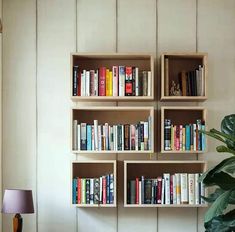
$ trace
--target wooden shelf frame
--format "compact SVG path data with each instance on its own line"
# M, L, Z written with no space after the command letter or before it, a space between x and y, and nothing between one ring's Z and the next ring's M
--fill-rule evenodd
M70 90L71 100L75 102L80 101L145 101L154 100L156 88L154 88L155 77L154 66L154 58L153 54L147 53L71 53L70 82ZM132 66L139 67L139 72L143 71L143 70L147 71L151 71L152 76L151 81L151 96L116 96L118 97L110 96L73 96L73 65L78 65L82 70L84 69L88 70L97 69L102 66L112 69L112 66L117 65Z
M169 161L163 160L165 161L155 160L125 160L124 163L124 207L139 208L159 208L157 207L164 208L192 208L207 207L207 204L196 204L192 205L188 204L168 204L170 205L162 204L127 204L127 181L136 179L135 178L143 175L148 178L156 178L163 175L163 173L170 173L171 175L177 173L201 173L207 171L207 162L203 161L195 161L191 160L187 161ZM205 193L207 196L207 189Z
M79 161L81 160L77 161L72 161L71 164L71 182L70 180L71 185L70 188L71 192L70 196L71 196L70 201L72 205L77 207L84 208L98 208L96 207L105 208L116 207L117 203L117 164L116 160L85 160ZM111 174L112 172L114 176L114 203L112 204L72 204L72 182L73 178L77 177L86 178L98 178L103 175Z
M73 107L71 110L71 126L70 124L71 132L71 152L78 154L96 154L105 153L110 154L108 153L117 154L132 154L141 153L145 154L154 153L154 141L155 141L154 137L155 131L154 127L155 121L155 112L154 107L150 106L142 107L133 106L129 107L125 106L113 106L97 107L94 106L90 107ZM147 121L149 115L151 118L151 145L152 145L150 150L139 151L135 150L113 151L108 150L108 151L103 150L101 151L73 150L73 119L77 119L79 123L84 122L91 124L93 124L95 118L99 124L103 124L106 122L111 125L116 124L134 124L140 121Z
M166 151L164 149L164 122L165 118L171 119L174 118L173 125L175 120L175 124L180 124L195 123L196 119L200 119L206 122L207 120L207 112L205 108L204 107L196 106L189 106L185 107L181 106L164 106L162 107L161 108L161 152L162 154L166 153L179 154L199 154L206 153L207 151L207 138L206 141L206 150L204 151L178 151L174 150ZM183 118L182 116L182 111L184 114ZM171 115L171 117L167 117L167 115Z
M207 100L207 92L208 70L208 55L207 53L199 52L167 52L161 54L161 101L194 101L198 102ZM169 59L169 67L172 62L174 67L170 71L174 74L170 76L169 77L169 86L170 84L170 80L175 79L173 80L177 79L177 75L181 70L189 71L198 67L199 64L203 65L205 70L204 86L205 90L205 95L203 96L166 96L165 91L165 84L166 86L165 77L165 58L168 57Z

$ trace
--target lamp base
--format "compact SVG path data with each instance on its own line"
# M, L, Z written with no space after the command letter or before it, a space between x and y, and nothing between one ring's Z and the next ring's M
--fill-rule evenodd
M23 219L20 214L16 214L14 218L13 219L13 232L22 232L23 223Z

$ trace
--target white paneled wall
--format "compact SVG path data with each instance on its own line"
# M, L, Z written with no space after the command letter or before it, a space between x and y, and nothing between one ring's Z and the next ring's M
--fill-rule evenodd
M156 232L203 232L203 217L205 210L189 209L132 209L123 207L123 179L122 168L119 172L118 194L119 200L117 208L87 209L75 209L70 204L70 161L74 159L81 159L98 158L94 155L90 156L75 156L70 153L70 108L73 104L70 100L69 86L70 64L70 52L152 52L157 59L162 51L204 51L209 53L209 100L204 104L208 109L209 127L218 127L220 121L225 114L234 113L235 89L234 75L235 71L235 1L227 0L119 0L3 0L3 23L4 27L3 40L3 157L2 162L3 172L3 188L29 188L34 190L35 203L38 207L37 214L25 217L25 231L36 232L94 232L127 232L132 231L141 232L145 231ZM104 159L150 159L148 155L125 155L105 155ZM212 164L219 161L218 157L213 154L215 143L210 142L211 148L209 153L198 158L207 160ZM3 216L3 231L11 231L11 216ZM144 104L153 105L156 109L161 105L154 102ZM151 159L164 159L164 157L155 155ZM159 72L158 63L156 59L156 77ZM158 90L160 81L155 84ZM105 105L117 105L109 102ZM117 103L124 106L129 103ZM224 87L220 87L223 79ZM186 159L191 157L182 156Z

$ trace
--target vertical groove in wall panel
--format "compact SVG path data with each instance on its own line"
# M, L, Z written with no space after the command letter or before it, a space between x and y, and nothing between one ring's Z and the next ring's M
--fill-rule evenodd
M163 52L182 51L196 51L196 0L177 0L173 1L169 0L158 0L158 50L159 54ZM174 209L158 209L158 232L169 232L173 230L176 232L196 232L197 228L197 209L182 209L178 208ZM159 159L180 159L173 156L167 156L159 155ZM190 159L195 159L195 157L181 156L181 158ZM159 106L166 104L161 102ZM174 105L174 103L169 103L170 105ZM192 103L188 103L186 104L192 105ZM184 105L186 103L181 103ZM182 217L184 219L182 222Z
M36 64L36 34L35 21L36 17L35 13L36 5L36 1L31 1L3 0L3 23L4 27L3 32L3 94L2 92L3 100L3 139L2 137L3 145L2 169L3 175L3 189L10 188L15 188L32 189L35 200L36 180L36 110L35 112L36 100L35 86L36 78L35 74ZM36 231L36 220L35 215L24 215L24 229L27 231ZM3 215L3 231L12 231L12 215Z
M78 17L77 21L78 51L83 52L111 52L115 51L116 47L116 32L115 34L116 28L115 14L116 8L116 0L78 0Z
M62 0L56 1L38 0L38 82L37 86L38 98L38 227L40 232L50 232L55 231L60 232L71 231L75 231L76 227L75 216L76 212L75 208L71 206L70 191L71 182L70 179L70 164L71 158L70 149L70 108L71 104L70 95L70 53L75 51L76 47L75 40L75 0Z
M234 113L234 108L235 96L234 92L235 86L234 78L235 68L235 32L234 28L235 22L235 1L231 0L223 0L225 1L216 0L212 2L208 1L198 0L198 50L208 52L208 71L209 75L208 80L209 85L208 92L208 100L203 104L208 110L208 117L207 124L208 128L220 128L220 122L223 118L226 115ZM209 152L203 155L203 159L208 160L209 167L216 165L228 155L219 155L215 153L215 147L219 144L211 138L208 139ZM204 215L206 210L200 209L199 212L199 231L203 231L203 223ZM223 92L226 87L226 94Z
M156 0L138 0L134 1L130 0L118 0L118 36L117 34L118 52L143 53L152 53L156 58ZM156 231L157 227L156 208L145 208L141 209L120 207L118 213L118 224L119 232L125 232L134 231L138 232L149 231ZM138 160L145 159L150 159L149 155L128 154L128 156L120 154L119 156L119 160L132 159ZM155 102L133 102L135 103L127 102L120 102L119 105L130 106L128 105L144 106L148 105L156 107ZM118 197L123 200L123 175L119 174L119 187L121 190ZM153 159L157 158L153 155ZM156 76L157 71L155 73Z
M2 80L2 64L3 60L2 49L2 32L0 35L0 90L1 94L0 99L0 199L2 199L2 193L3 189L2 182L2 148L2 114ZM2 23L2 0L0 0L0 17ZM2 215L1 213L0 220L0 232L2 232ZM0 204L0 208L2 208L2 201Z

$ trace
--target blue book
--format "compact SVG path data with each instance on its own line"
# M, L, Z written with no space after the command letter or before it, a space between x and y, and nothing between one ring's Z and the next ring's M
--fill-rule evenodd
M190 140L191 138L190 134L191 130L190 129L190 125L186 125L185 128L186 139L185 137L186 142L185 149L189 151L190 149L190 142L191 144Z
M87 125L87 150L92 150L92 126L91 125Z
M206 137L204 133L201 133L201 150L204 151L206 150ZM201 125L201 130L205 130L205 125Z
M77 190L77 179L75 179L77 178L73 179L72 188L72 203L74 204L78 203L76 202Z
M109 204L110 204L110 177L108 174L106 177L106 203Z
M110 204L113 204L114 202L114 178L113 174L110 174L109 179L110 183L109 188L109 200Z

